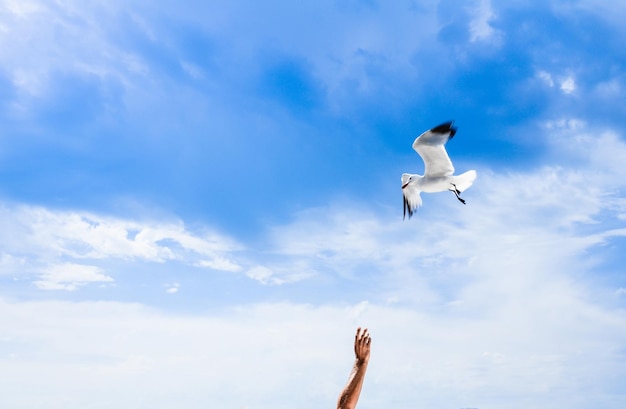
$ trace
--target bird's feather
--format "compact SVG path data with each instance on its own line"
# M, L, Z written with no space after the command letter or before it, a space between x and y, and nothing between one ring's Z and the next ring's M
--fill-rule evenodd
M420 155L424 162L425 167L424 172L424 177L434 177L449 176L454 173L454 168L450 159L444 147L445 143L455 135L457 129L452 126L452 122L447 122L431 129L423 133L416 138L412 146L415 151Z
M422 202L419 190L414 186L410 185L402 190L403 192L404 214L403 218L406 218L407 213L410 219L411 218L415 210L421 206Z

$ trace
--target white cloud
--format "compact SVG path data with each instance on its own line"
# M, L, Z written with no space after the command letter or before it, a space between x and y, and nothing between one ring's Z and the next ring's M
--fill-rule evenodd
M235 272L238 272L242 270L242 266L228 259L219 257L216 257L210 260L201 260L194 264L199 267L215 269L216 270Z
M549 86L549 87L553 87L554 86L554 82L552 78L552 76L549 72L541 70L536 74L538 78L545 82L545 84Z
M591 188L600 186L611 191L624 188L624 179L626 175L626 170L622 164L622 159L626 153L626 144L621 136L613 130L599 127L594 127L577 118L563 118L556 121L547 122L545 127L550 131L549 145L556 155L563 156L567 155L570 159L583 162L578 164L580 169L586 169L584 177L594 183L588 183ZM620 201L617 197L615 201Z
M215 232L205 231L199 233L189 232L182 222L140 222L76 211L55 211L33 206L16 206L0 204L0 243L4 249L1 261L2 271L15 274L27 272L39 274L42 270L47 278L36 283L41 288L67 287L76 288L73 284L61 284L66 281L72 283L72 279L57 279L61 274L58 266L70 267L65 273L74 272L88 278L96 270L74 270L72 266L77 266L86 262L93 265L110 260L123 260L129 262L151 262L156 263L177 262L202 268L232 272L240 271L243 267L231 257L242 247L233 239ZM87 283L89 279L75 281ZM61 263L71 259L69 264ZM88 269L97 267L83 266Z
M180 284L178 283L174 283L172 284L166 284L166 293L170 294L174 294L177 293L180 287Z
M544 83L551 88L555 86L555 82L558 82L559 88L562 92L566 94L570 94L574 93L577 89L576 81L574 77L570 75L564 76L555 75L548 72L544 70L540 70L536 73L536 77L540 79Z
M496 41L500 40L501 33L492 27L490 23L495 17L495 14L492 9L490 0L480 0L479 5L473 11L474 16L470 23L470 41L472 42L489 40Z
M95 266L66 263L46 267L44 271L40 274L40 279L33 283L41 289L48 290L67 290L72 291L85 284L97 282L114 282L112 278L104 274L103 270Z
M621 98L625 95L625 87L622 79L612 78L601 82L596 85L594 90L596 94L602 98L610 99L614 99Z
M284 262L284 255L280 254L279 258L283 260L282 262L269 263L270 267L263 265L254 265L246 271L246 276L263 284L270 285L280 285L294 283L309 279L316 275L308 263L292 259L287 256L288 262Z
M587 127L587 123L581 119L575 118L561 118L557 120L547 121L544 125L546 129L551 130L572 132L579 131Z
M281 281L274 278L274 272L270 269L266 267L261 266L257 266L250 269L246 272L246 275L251 278L265 284L272 282L280 285Z
M564 93L569 94L573 93L576 89L576 83L574 78L570 76L568 76L561 81L560 88Z
M61 1L53 3L38 0L18 1L10 0L0 5L6 12L0 14L0 25L3 29L3 34L0 38L0 67L12 82L16 90L8 112L18 119L29 119L43 102L56 92L59 75L69 75L81 81L88 78L98 81L105 88L111 84L117 87L121 84L128 90L133 89L140 78L148 78L150 73L144 60L130 49L116 42L111 27L119 27L120 7L117 2L99 2L87 4L83 2ZM126 9L124 13L132 11Z
M22 257L17 257L10 254L2 253L0 256L0 275L19 275L24 268L25 264L27 264L27 259Z
M4 0L3 5L9 12L19 17L24 17L34 13L40 12L42 9L42 5L35 1L23 0Z
M184 62L181 62L181 66L186 73L192 78L197 80L205 78L205 75L202 69L196 65L192 63L186 62L182 61Z

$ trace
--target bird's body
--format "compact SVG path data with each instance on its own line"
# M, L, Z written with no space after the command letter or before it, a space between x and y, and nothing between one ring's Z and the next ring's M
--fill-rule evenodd
M404 215L408 214L410 218L415 210L422 204L420 192L434 193L448 190L453 192L462 204L466 204L459 194L471 186L476 177L476 172L471 170L459 175L454 175L454 167L443 145L456 134L456 128L452 127L453 122L447 122L425 132L416 138L413 144L413 149L422 157L425 167L424 176L406 173L402 174L402 188L404 199Z

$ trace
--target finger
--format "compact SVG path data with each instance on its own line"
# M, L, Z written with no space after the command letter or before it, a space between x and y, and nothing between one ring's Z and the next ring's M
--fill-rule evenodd
M367 349L372 341L372 338L369 333L367 329L368 328L366 328L361 335L360 345L362 349Z
M355 350L359 353L357 354L361 355L368 344L368 340L369 336L367 328L365 328L359 335L356 341L355 342Z
M369 336L368 330L369 329L365 328L362 333L360 339L361 343L364 343Z

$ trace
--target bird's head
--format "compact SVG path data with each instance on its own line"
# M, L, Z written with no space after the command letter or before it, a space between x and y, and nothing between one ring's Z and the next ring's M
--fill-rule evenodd
M407 174L409 173L405 173L403 174L402 175L402 189L405 189L409 184L415 180L415 175Z

